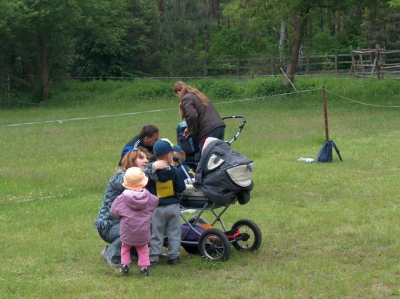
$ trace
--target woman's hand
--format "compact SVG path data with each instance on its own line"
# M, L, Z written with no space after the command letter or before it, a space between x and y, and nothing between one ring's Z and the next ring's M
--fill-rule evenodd
M187 128L184 130L183 136L184 138L188 138L191 134L190 130Z

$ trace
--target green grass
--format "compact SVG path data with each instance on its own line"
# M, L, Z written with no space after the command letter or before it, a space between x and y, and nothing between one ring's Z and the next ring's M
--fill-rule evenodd
M176 140L176 126L179 121L177 102L173 97L156 95L152 100L145 97L147 84L158 92L171 83L138 83L142 99L131 96L137 83L74 84L55 87L53 94L54 103L30 109L0 110L0 202L1 238L0 298L112 298L125 296L129 298L398 298L400 294L399 234L399 211L400 125L399 108L384 106L400 106L400 87L393 81L357 80L324 77L320 78L299 78L295 83L298 90L309 90L296 95L259 97L252 92L266 87L261 79L234 81L237 97L212 98L222 115L245 115L248 122L233 147L255 161L254 188L251 201L246 205L231 206L223 218L228 227L240 219L247 218L256 222L262 231L263 243L258 251L250 253L238 252L232 248L230 259L224 263L213 263L181 251L181 265L172 268L162 264L153 269L149 278L140 278L133 267L131 277L120 277L116 270L106 266L98 254L105 245L92 225L99 209L106 184L116 169L121 148L146 123L153 123L161 129L161 136ZM328 106L330 136L342 151L343 163L335 156L332 164L297 162L298 157L315 157L325 139L321 86L326 86ZM233 136L238 124L235 120L228 120L227 137ZM218 86L209 81L201 81L205 88L210 85L210 92ZM40 122L33 125L6 126L28 122ZM69 120L80 117L88 117L82 120ZM126 116L119 114L143 112Z

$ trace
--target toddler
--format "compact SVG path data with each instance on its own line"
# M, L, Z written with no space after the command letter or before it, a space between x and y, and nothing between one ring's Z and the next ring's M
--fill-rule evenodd
M131 167L125 172L123 186L127 189L123 193L116 198L111 207L111 215L116 218L120 218L120 235L122 243L121 252L121 267L119 272L123 275L129 274L129 268L131 263L130 250L134 245L138 254L138 265L140 268L140 274L145 276L149 275L148 267L150 264L148 248L151 238L150 220L153 212L158 205L160 199L143 188L147 185L148 179L139 167Z

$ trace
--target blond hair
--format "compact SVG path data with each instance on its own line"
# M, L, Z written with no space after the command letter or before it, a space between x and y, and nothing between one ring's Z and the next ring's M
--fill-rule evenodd
M178 152L174 152L174 156L178 157L181 163L185 163L186 159L186 153L182 150Z
M179 97L180 103L179 112L181 119L185 119L185 112L183 108L182 101L183 98L185 94L191 93L196 95L200 101L204 106L208 106L208 98L201 92L197 89L193 87L187 85L182 81L177 81L173 87L173 91L177 96L180 91Z

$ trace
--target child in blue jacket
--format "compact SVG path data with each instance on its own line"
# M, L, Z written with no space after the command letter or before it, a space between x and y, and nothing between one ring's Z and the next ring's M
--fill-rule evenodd
M180 206L180 197L177 195L185 190L186 186L177 169L171 165L173 161L174 151L181 151L180 147L172 144L169 140L164 138L156 142L153 147L153 152L157 161L166 161L169 165L167 168L155 170L146 187L150 192L159 198L159 205L154 211L151 219L152 223L152 235L150 243L150 261L151 265L157 264L162 253L163 244L165 235L168 235L168 243L167 264L172 265L177 265L180 253L181 239ZM147 165L145 169L151 169L154 162Z

